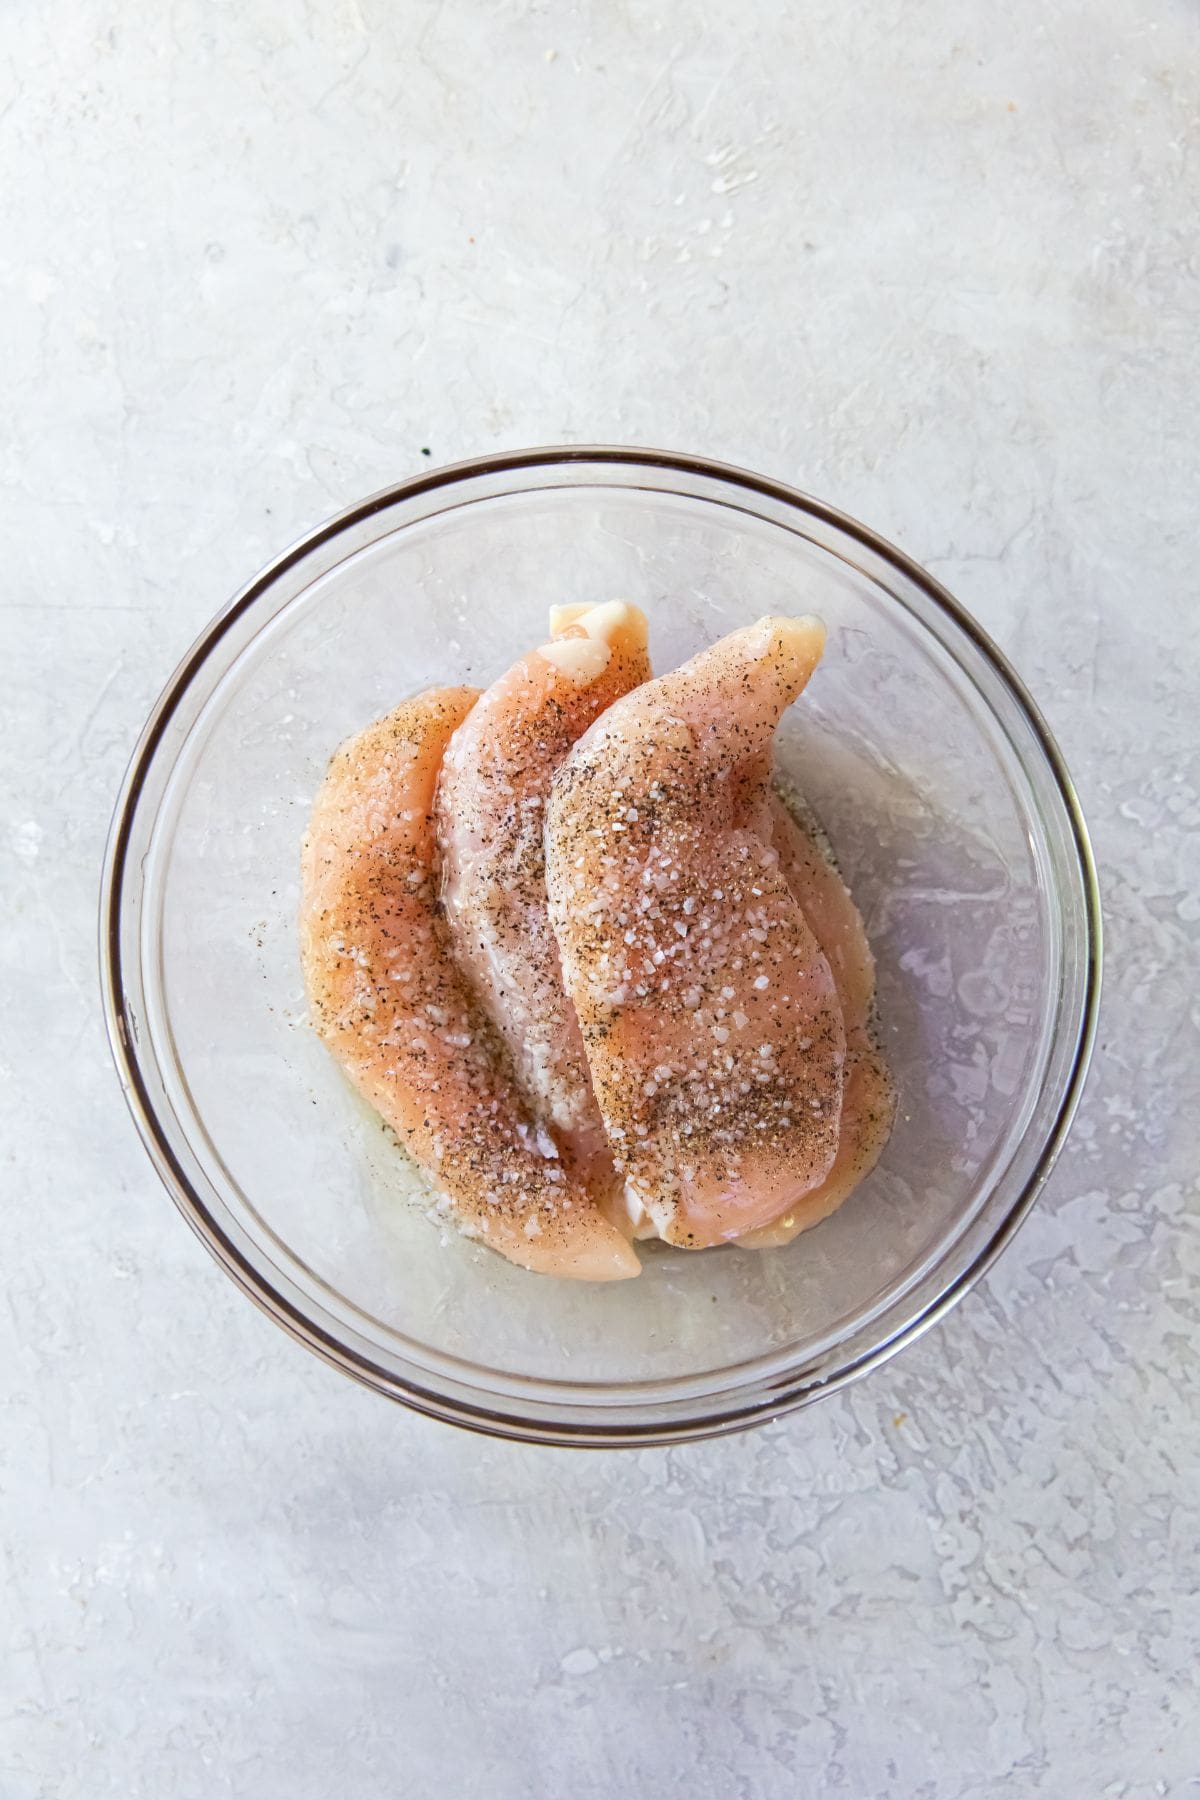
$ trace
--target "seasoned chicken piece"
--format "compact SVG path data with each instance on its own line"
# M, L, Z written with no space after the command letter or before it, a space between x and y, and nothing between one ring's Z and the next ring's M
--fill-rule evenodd
M649 677L646 619L636 607L617 601L596 606L555 608L551 618L552 641L524 656L484 693L449 740L435 808L443 874L443 899L455 951L490 1018L509 1048L518 1079L593 1186L618 1188L595 1099L579 1024L561 981L558 950L547 916L544 847L545 810L553 773L576 740L611 702Z
M635 1224L646 1214L668 1242L694 1248L725 1241L774 1219L827 1176L837 1151L846 1034L830 969L779 866L772 838L770 751L778 717L803 688L822 651L824 630L816 620L769 618L728 636L681 668L616 701L568 755L554 779L546 837L548 899L566 987L580 1019L595 1091Z
M886 1143L896 1112L896 1092L888 1067L875 1038L875 965L861 917L841 876L811 830L804 829L781 798L774 797L773 840L783 872L830 965L844 1017L847 1045L839 1147L830 1173L779 1218L739 1239L739 1246L759 1249L783 1245L836 1210L875 1166Z
M453 958L439 904L433 798L446 745L477 699L474 689L456 688L428 691L367 728L337 752L317 798L302 856L301 954L313 1023L342 1067L440 1189L457 1224L524 1268L557 1275L604 1281L636 1274L640 1264L622 1235L601 1215L578 1174L519 1094L507 1055Z

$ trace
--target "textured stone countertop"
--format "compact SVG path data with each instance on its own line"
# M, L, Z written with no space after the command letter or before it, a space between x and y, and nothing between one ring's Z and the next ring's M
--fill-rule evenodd
M1190 0L884 0L884 4L481 0L116 4L15 1L0 18L0 310L5 424L0 462L0 858L2 1271L0 1275L0 1794L4 1800L526 1796L1146 1797L1200 1794L1200 1441L1197 1212L1200 653L1197 648L1200 20ZM113 796L142 719L184 646L237 585L298 532L426 460L561 439L651 443L701 451L789 479L879 527L937 572L1014 657L1060 736L1095 834L1110 940L1097 1062L1072 1139L1034 1215L981 1287L941 1326L853 1390L751 1435L676 1450L585 1456L485 1442L403 1413L319 1364L247 1304L183 1226L134 1138L103 1041L94 952L98 869Z

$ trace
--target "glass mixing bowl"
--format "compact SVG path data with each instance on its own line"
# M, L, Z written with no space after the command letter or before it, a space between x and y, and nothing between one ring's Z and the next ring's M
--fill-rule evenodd
M354 506L279 557L214 620L169 682L138 744L117 809L103 879L102 972L114 1055L140 1135L176 1203L231 1276L284 1327L337 1367L418 1411L508 1437L572 1444L662 1443L737 1429L807 1403L872 1368L939 1318L977 1279L1025 1216L1065 1135L1083 1080L1097 1015L1100 927L1094 869L1080 810L1058 751L1017 676L961 607L917 565L861 525L781 484L689 456L610 448L562 448L501 455L421 475ZM534 1277L429 1222L418 1177L308 1028L297 954L298 850L315 790L336 745L403 697L433 683L487 682L544 635L550 603L630 597L648 612L655 665L664 669L764 612L817 612L830 626L826 658L780 732L779 757L823 820L864 915L877 957L882 1024L901 1102L881 1166L836 1215L783 1250L684 1252L649 1244L639 1280L595 1286Z

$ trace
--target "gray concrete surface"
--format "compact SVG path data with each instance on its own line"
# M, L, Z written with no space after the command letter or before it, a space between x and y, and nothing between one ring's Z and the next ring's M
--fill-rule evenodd
M1144 1797L1200 1793L1196 1118L1200 804L1196 598L1200 19L1186 0L732 4L333 0L326 6L13 2L0 17L0 308L5 426L0 454L0 870L4 1027L0 1050L0 1642L0 1794L6 1800L525 1796ZM1037 1213L977 1294L901 1359L848 1394L752 1436L684 1450L592 1457L487 1444L393 1410L307 1357L242 1299L181 1224L134 1140L102 1040L93 947L97 871L113 796L141 720L179 653L243 577L307 526L420 464L527 442L596 439L694 448L791 479L890 533L950 585L1010 652L1045 706L1078 779L1103 871L1110 941L1102 1046L1077 1130Z

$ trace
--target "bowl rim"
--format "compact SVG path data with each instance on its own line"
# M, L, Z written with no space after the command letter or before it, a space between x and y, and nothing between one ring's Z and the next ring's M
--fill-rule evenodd
M1027 1217L1061 1150L1081 1097L1096 1037L1102 976L1102 909L1095 861L1078 794L1057 743L1021 677L987 632L938 580L910 556L852 516L788 483L704 456L635 446L584 444L534 447L479 456L420 472L369 495L303 534L244 585L199 634L162 689L133 750L119 793L105 850L99 908L100 979L109 1045L129 1111L151 1161L180 1212L226 1273L278 1325L333 1367L416 1412L492 1436L573 1447L660 1445L724 1435L796 1410L867 1375L941 1320L984 1275ZM922 1308L883 1339L817 1382L796 1371L791 1383L691 1418L555 1422L449 1397L382 1367L317 1324L244 1255L195 1189L168 1139L146 1085L125 1003L121 931L135 814L158 749L182 698L216 644L283 573L342 532L401 502L482 477L557 468L574 463L656 471L722 483L820 519L895 568L968 638L1014 701L1045 760L1068 824L1081 884L1086 942L1084 989L1072 1062L1037 1161L1013 1201L973 1260Z

